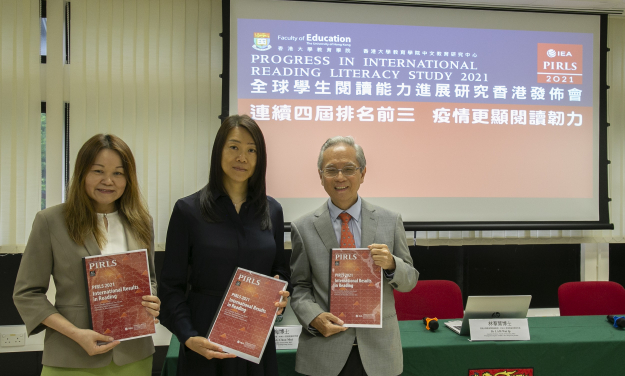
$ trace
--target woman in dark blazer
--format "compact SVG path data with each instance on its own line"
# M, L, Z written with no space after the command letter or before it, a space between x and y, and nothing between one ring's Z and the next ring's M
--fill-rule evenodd
M152 285L152 295L143 296L143 304L154 317L159 315L160 302L156 296L156 280L154 272L154 250L152 222L139 191L134 156L124 141L115 136L99 134L88 140L79 151L66 203L43 210L36 215L31 233L22 258L14 289L14 302L26 326L28 336L46 330L42 362L44 366L42 375L151 375L153 347L152 337L147 337L121 342L90 329L87 295L81 258L87 256L146 248L148 252ZM46 297L51 274L54 279L56 290L54 306ZM109 342L102 345L97 342Z
M264 138L257 124L249 116L234 116L227 118L219 129L213 146L208 184L198 192L177 201L169 223L164 264L161 274L159 295L162 301L161 322L177 336L181 344L177 375L278 375L273 332L258 365L222 352L220 347L210 342L206 338L211 323L235 269L239 267L289 281L289 268L284 249L283 213L279 203L265 193L266 154ZM285 299L276 307L286 307L287 290L280 293Z

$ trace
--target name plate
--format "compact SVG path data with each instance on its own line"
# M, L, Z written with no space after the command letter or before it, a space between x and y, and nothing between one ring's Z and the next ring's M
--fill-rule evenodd
M276 348L277 350L288 349L297 349L299 341L299 336L302 330L302 325L285 325L283 326L274 326Z
M470 327L471 341L526 341L530 340L528 322L527 317L523 319L470 319L469 322Z

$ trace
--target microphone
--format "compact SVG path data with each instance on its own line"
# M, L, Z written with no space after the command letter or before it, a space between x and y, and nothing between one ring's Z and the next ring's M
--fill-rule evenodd
M431 318L425 317L423 318L423 322L426 326L426 329L429 330L434 331L439 328L438 318ZM623 319L624 325L625 323L625 319Z
M607 321L612 324L616 328L625 328L625 316L608 315L607 317Z

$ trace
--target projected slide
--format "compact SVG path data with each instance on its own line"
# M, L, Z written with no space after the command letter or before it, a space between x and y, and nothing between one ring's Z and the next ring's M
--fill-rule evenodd
M607 19L594 15L540 13L296 1L258 0L231 0L229 18L228 113L249 114L258 122L265 135L268 153L267 192L282 204L286 223L317 208L327 197L316 170L318 151L325 140L335 135L351 135L364 147L368 171L358 193L373 203L400 213L408 229L430 230L547 229L609 228L605 158L604 88L605 75L602 63L604 37L601 32Z
M340 23L239 19L237 34L237 88L239 113L249 113L262 127L268 144L269 160L268 193L281 198L326 196L313 169L319 148L324 140L335 135L353 135L366 151L370 177L362 187L368 197L432 197L593 198L593 83L592 34ZM300 182L297 190L280 178L287 171L290 181Z

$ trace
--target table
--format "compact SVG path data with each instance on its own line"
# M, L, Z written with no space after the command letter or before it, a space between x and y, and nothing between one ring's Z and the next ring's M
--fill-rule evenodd
M468 369L491 368L533 368L535 376L570 375L600 375L623 374L621 358L625 352L625 330L614 329L606 320L605 316L578 316L574 317L528 317L531 341L491 342L470 342L467 337L457 335L443 325L435 332L428 332L421 321L399 321L404 358L404 375L443 376L468 376ZM171 376L176 374L179 343L173 335L162 371L162 376ZM278 350L278 358L280 375L300 375L294 371L296 350Z

